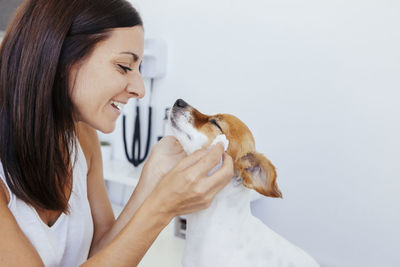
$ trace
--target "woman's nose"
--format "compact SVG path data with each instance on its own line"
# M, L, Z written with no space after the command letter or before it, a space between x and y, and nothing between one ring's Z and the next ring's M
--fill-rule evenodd
M144 83L141 76L139 75L137 75L129 84L127 88L127 90L130 95L130 97L139 98L139 99L144 97L145 93L145 88Z

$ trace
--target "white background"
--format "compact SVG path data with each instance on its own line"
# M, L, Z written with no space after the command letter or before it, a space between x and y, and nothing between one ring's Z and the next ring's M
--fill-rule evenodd
M254 133L258 151L264 153L277 167L279 184L285 199L262 199L253 203L253 213L273 229L308 252L325 267L399 267L400 214L400 163L400 104L400 1L316 1L206 0L200 1L166 0L140 0L131 2L140 11L144 21L146 38L162 38L168 44L168 67L166 77L155 82L153 100L156 125L155 135L162 131L161 122L164 108L172 105L176 98L182 98L205 114L232 113L244 121ZM120 147L116 146L115 154L124 157ZM121 140L119 127L115 136Z
M196 1L170 0L137 0L132 3L141 13L145 23L146 38L163 38L168 46L168 67L166 77L155 82L153 98L155 129L153 137L162 133L163 109L172 105L176 98L182 98L204 113L232 113L244 121L254 133L258 151L264 153L277 167L279 184L285 199L262 199L253 203L253 213L276 231L311 254L325 267L400 267L399 245L400 237L400 195L400 140L400 92L400 1L312 1L210 0ZM114 158L124 158L121 143L120 120L116 132L110 136L114 143ZM149 100L147 96L142 102L143 108ZM133 109L134 100L127 109Z
M223 112L232 113L244 121L254 134L259 152L264 153L277 167L279 184L285 199L262 199L253 203L253 212L270 227L311 254L325 267L400 267L399 245L400 237L400 194L400 118L400 1L368 1L315 1L207 0L199 1L167 0L138 0L133 2L143 16L147 38L163 38L168 46L168 63L167 76L155 83L153 99L155 118L155 136L162 132L161 122L164 108L172 105L176 98L182 98L203 112L210 114ZM124 158L121 148L121 132L119 123L116 133L112 135L115 144L114 158ZM145 108L148 97L141 103ZM134 100L128 110L133 108Z

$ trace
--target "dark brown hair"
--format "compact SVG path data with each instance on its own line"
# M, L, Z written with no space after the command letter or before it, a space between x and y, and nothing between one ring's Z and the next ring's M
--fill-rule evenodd
M0 48L0 160L3 166L6 180L11 190L18 198L38 208L68 212L68 196L64 193L66 187L70 186L72 173L70 155L76 144L76 138L74 124L74 109L70 97L69 73L72 66L88 57L97 43L109 37L110 29L120 27L130 27L143 24L140 16L130 4L123 0L27 0L20 6L7 30Z

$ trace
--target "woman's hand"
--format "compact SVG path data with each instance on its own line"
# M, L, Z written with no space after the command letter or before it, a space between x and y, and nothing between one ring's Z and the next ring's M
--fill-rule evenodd
M159 215L162 222L169 222L168 217L159 214L158 206L154 206L148 202L150 205L145 206L139 216L140 219L132 219L138 211L163 176L182 159L186 156L179 142L173 136L168 136L161 139L152 149L150 155L143 168L141 176L133 194L132 195L110 230L105 234L103 236L97 247L97 251L103 248L108 244L125 228L130 224L136 225L132 228L134 229L139 228L144 231L146 230L152 232L153 235L156 230L155 223L159 223L153 214ZM135 236L140 236L137 232ZM149 222L150 217L153 221ZM139 230L134 230L130 229L134 232Z
M216 194L230 181L233 175L233 163L231 158L228 154L224 153L224 149L222 144L219 143L209 148L199 150L190 155L185 157L162 178L156 186L149 198L157 203L160 211L172 219L175 216L189 213L209 207ZM223 163L220 169L208 177L208 173L220 162L222 156Z
M148 159L144 165L140 180L137 186L142 196L147 197L151 193L162 177L166 174L181 160L186 156L186 154L183 149L179 142L175 137L171 136L164 136L152 149L150 155Z

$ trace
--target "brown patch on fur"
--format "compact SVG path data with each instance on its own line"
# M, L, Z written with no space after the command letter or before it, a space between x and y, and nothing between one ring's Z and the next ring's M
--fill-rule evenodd
M271 197L283 197L276 183L276 171L274 165L263 155L256 152L254 138L250 130L243 122L233 115L227 114L219 114L212 116L205 115L189 105L186 109L191 112L192 125L199 131L208 136L209 142L204 145L207 146L214 140L217 135L224 134L229 141L229 145L226 152L232 157L234 164L234 174L242 177L242 184L246 187L255 190L261 194ZM212 118L220 126L218 127L211 122ZM220 128L222 129L222 134Z
M243 185L247 187L255 190L261 194L271 197L277 197L281 198L282 195L276 183L276 171L274 165L263 155L259 153L250 152L244 156L239 159L236 163L239 168L242 179Z
M190 106L189 109L191 113L193 119L193 126L198 129L200 129L203 125L207 123L210 117L204 114L203 114L194 108Z
M235 161L239 158L246 154L250 151L255 151L255 143L254 138L247 126L244 123L234 116L229 114L218 114L217 116L219 119L221 126L226 137L229 141L229 146L227 152Z
M204 145L206 146L210 145L217 135L221 134L220 130L214 125L210 122L214 117L215 116L210 116L203 114L197 110L191 107L191 114L193 119L194 117L192 124L196 129L204 134L209 137L209 141Z

